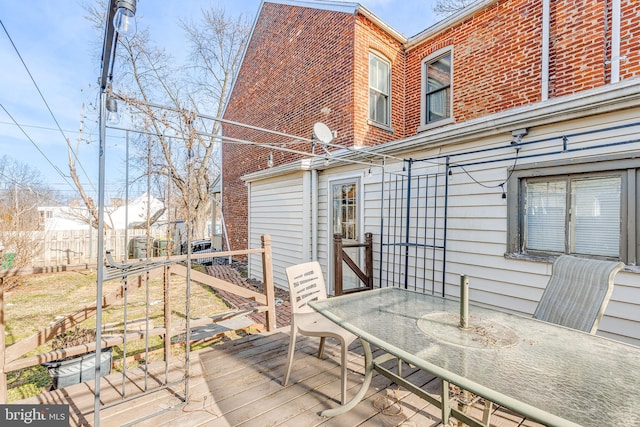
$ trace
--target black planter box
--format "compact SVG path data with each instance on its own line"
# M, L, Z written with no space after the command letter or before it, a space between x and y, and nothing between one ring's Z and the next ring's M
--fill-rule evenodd
M47 368L53 382L53 388L56 389L65 387L87 381L95 379L95 366L96 361L95 352L91 352L81 356L66 360L41 363ZM112 350L110 346L109 348L102 349L101 354L100 375L104 376L109 374L111 370L112 360Z

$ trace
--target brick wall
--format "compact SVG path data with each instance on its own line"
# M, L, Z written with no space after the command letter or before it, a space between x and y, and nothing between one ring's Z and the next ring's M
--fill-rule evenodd
M621 25L620 48L620 55L627 58L622 60L620 68L620 79L626 79L640 76L640 1L634 0L623 0L621 6Z
M539 0L500 1L458 25L426 41L408 52L407 59L407 132L415 132L421 123L420 86L422 61L431 54L445 47L453 46L453 116L457 123L540 100L541 6Z
M314 123L320 121L339 133L335 144L352 145L354 113L353 84L353 48L355 15L309 8L265 3L257 23L225 115L226 119L302 137L310 138ZM222 151L223 165L223 208L232 249L247 248L247 188L239 178L248 173L266 169L269 150L238 144L224 143ZM266 143L291 143L285 138L225 124L223 131L225 136ZM275 165L287 163L300 158L299 155L272 150ZM288 148L310 152L309 144L287 144Z
M355 30L354 56L355 60L354 76L355 104L353 146L365 146L376 145L406 136L404 123L405 103L405 77L406 59L403 45L378 27L363 15L358 15ZM388 60L391 64L392 83L391 88L391 131L387 129L368 123L369 93L369 56L372 51Z
M604 59L605 55L605 3L601 0L562 0L551 2L551 24L552 28L550 44L550 97L558 97L603 85L605 81Z
M269 3L265 2L225 114L226 119L309 138L314 123L320 120L339 133L334 143L346 146L375 145L416 134L421 122L421 67L424 59L441 48L453 46L453 118L457 123L541 101L542 0L499 0L465 20L408 49L363 15ZM611 0L551 0L550 68L549 98L559 97L601 86L609 82L611 34ZM223 207L232 247L236 249L247 247L247 189L240 176L267 168L268 149L225 143L223 147ZM369 54L373 49L392 63L392 107L391 130L367 123L369 93L368 70ZM621 65L620 78L625 79L640 76L640 1L622 0L621 55L626 56ZM289 142L283 138L226 125L224 135L264 143ZM274 165L298 160L299 155L273 150ZM309 144L290 144L286 147L310 152Z

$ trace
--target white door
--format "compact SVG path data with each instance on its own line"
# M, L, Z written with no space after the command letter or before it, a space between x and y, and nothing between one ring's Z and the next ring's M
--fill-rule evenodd
M360 238L360 211L361 203L360 178L350 178L334 181L330 181L331 215L332 232L329 240L331 249L331 270L333 273L333 234L342 234L343 243L358 243ZM349 267L343 263L343 290L353 289L359 286L359 280ZM344 250L357 264L361 266L361 261L360 251L356 248L351 248ZM333 276L330 282L333 283Z

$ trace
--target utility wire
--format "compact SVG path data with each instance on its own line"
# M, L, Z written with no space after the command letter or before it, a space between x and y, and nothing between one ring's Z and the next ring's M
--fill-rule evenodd
M33 140L26 132L22 127L22 126L17 123L14 118L6 109L2 103L0 103L0 106L11 119L15 123L25 136L34 146L41 154L54 169L63 179L67 184L73 188L75 188L68 180L66 175L54 164Z
M53 127L34 125L29 125L23 123L19 125L25 128L29 128L42 130L49 131L57 131L58 129ZM68 133L72 133L81 135L85 135L93 137L97 137L98 136L96 132L89 132L82 130L73 130L65 129L64 131ZM0 125L4 125L17 126L16 122L0 121ZM125 140L124 136L110 135L110 139L120 139ZM95 141L93 140L89 140L85 139L87 143Z
M12 39L5 26L0 18L0 24L24 67L45 105L67 145L69 149L73 155L75 159L87 178L93 189L97 192L96 188L83 166L72 147L62 128L50 107L29 69Z
M58 201L54 199L51 195L38 190L37 187L34 190L33 186L20 182L13 178L1 172L0 173L0 177L8 181L12 184L16 186L29 191L47 201L54 202L57 206Z
M51 127L34 125L29 125L22 123L21 126L25 128L30 128L44 130L59 130ZM76 134L84 133L89 135L93 135L91 133L87 133L77 130L73 130L65 129L64 131L68 133L78 133ZM17 124L14 122L10 122L0 121L0 125L10 125L14 126Z

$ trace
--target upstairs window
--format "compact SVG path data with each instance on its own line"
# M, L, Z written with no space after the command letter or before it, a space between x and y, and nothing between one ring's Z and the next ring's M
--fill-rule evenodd
M453 53L451 48L446 48L438 51L426 58L422 64L422 100L421 104L422 126L428 126L435 123L444 124L452 119L452 61Z
M391 69L389 61L374 53L370 53L369 58L369 119L372 123L390 127L390 103Z

